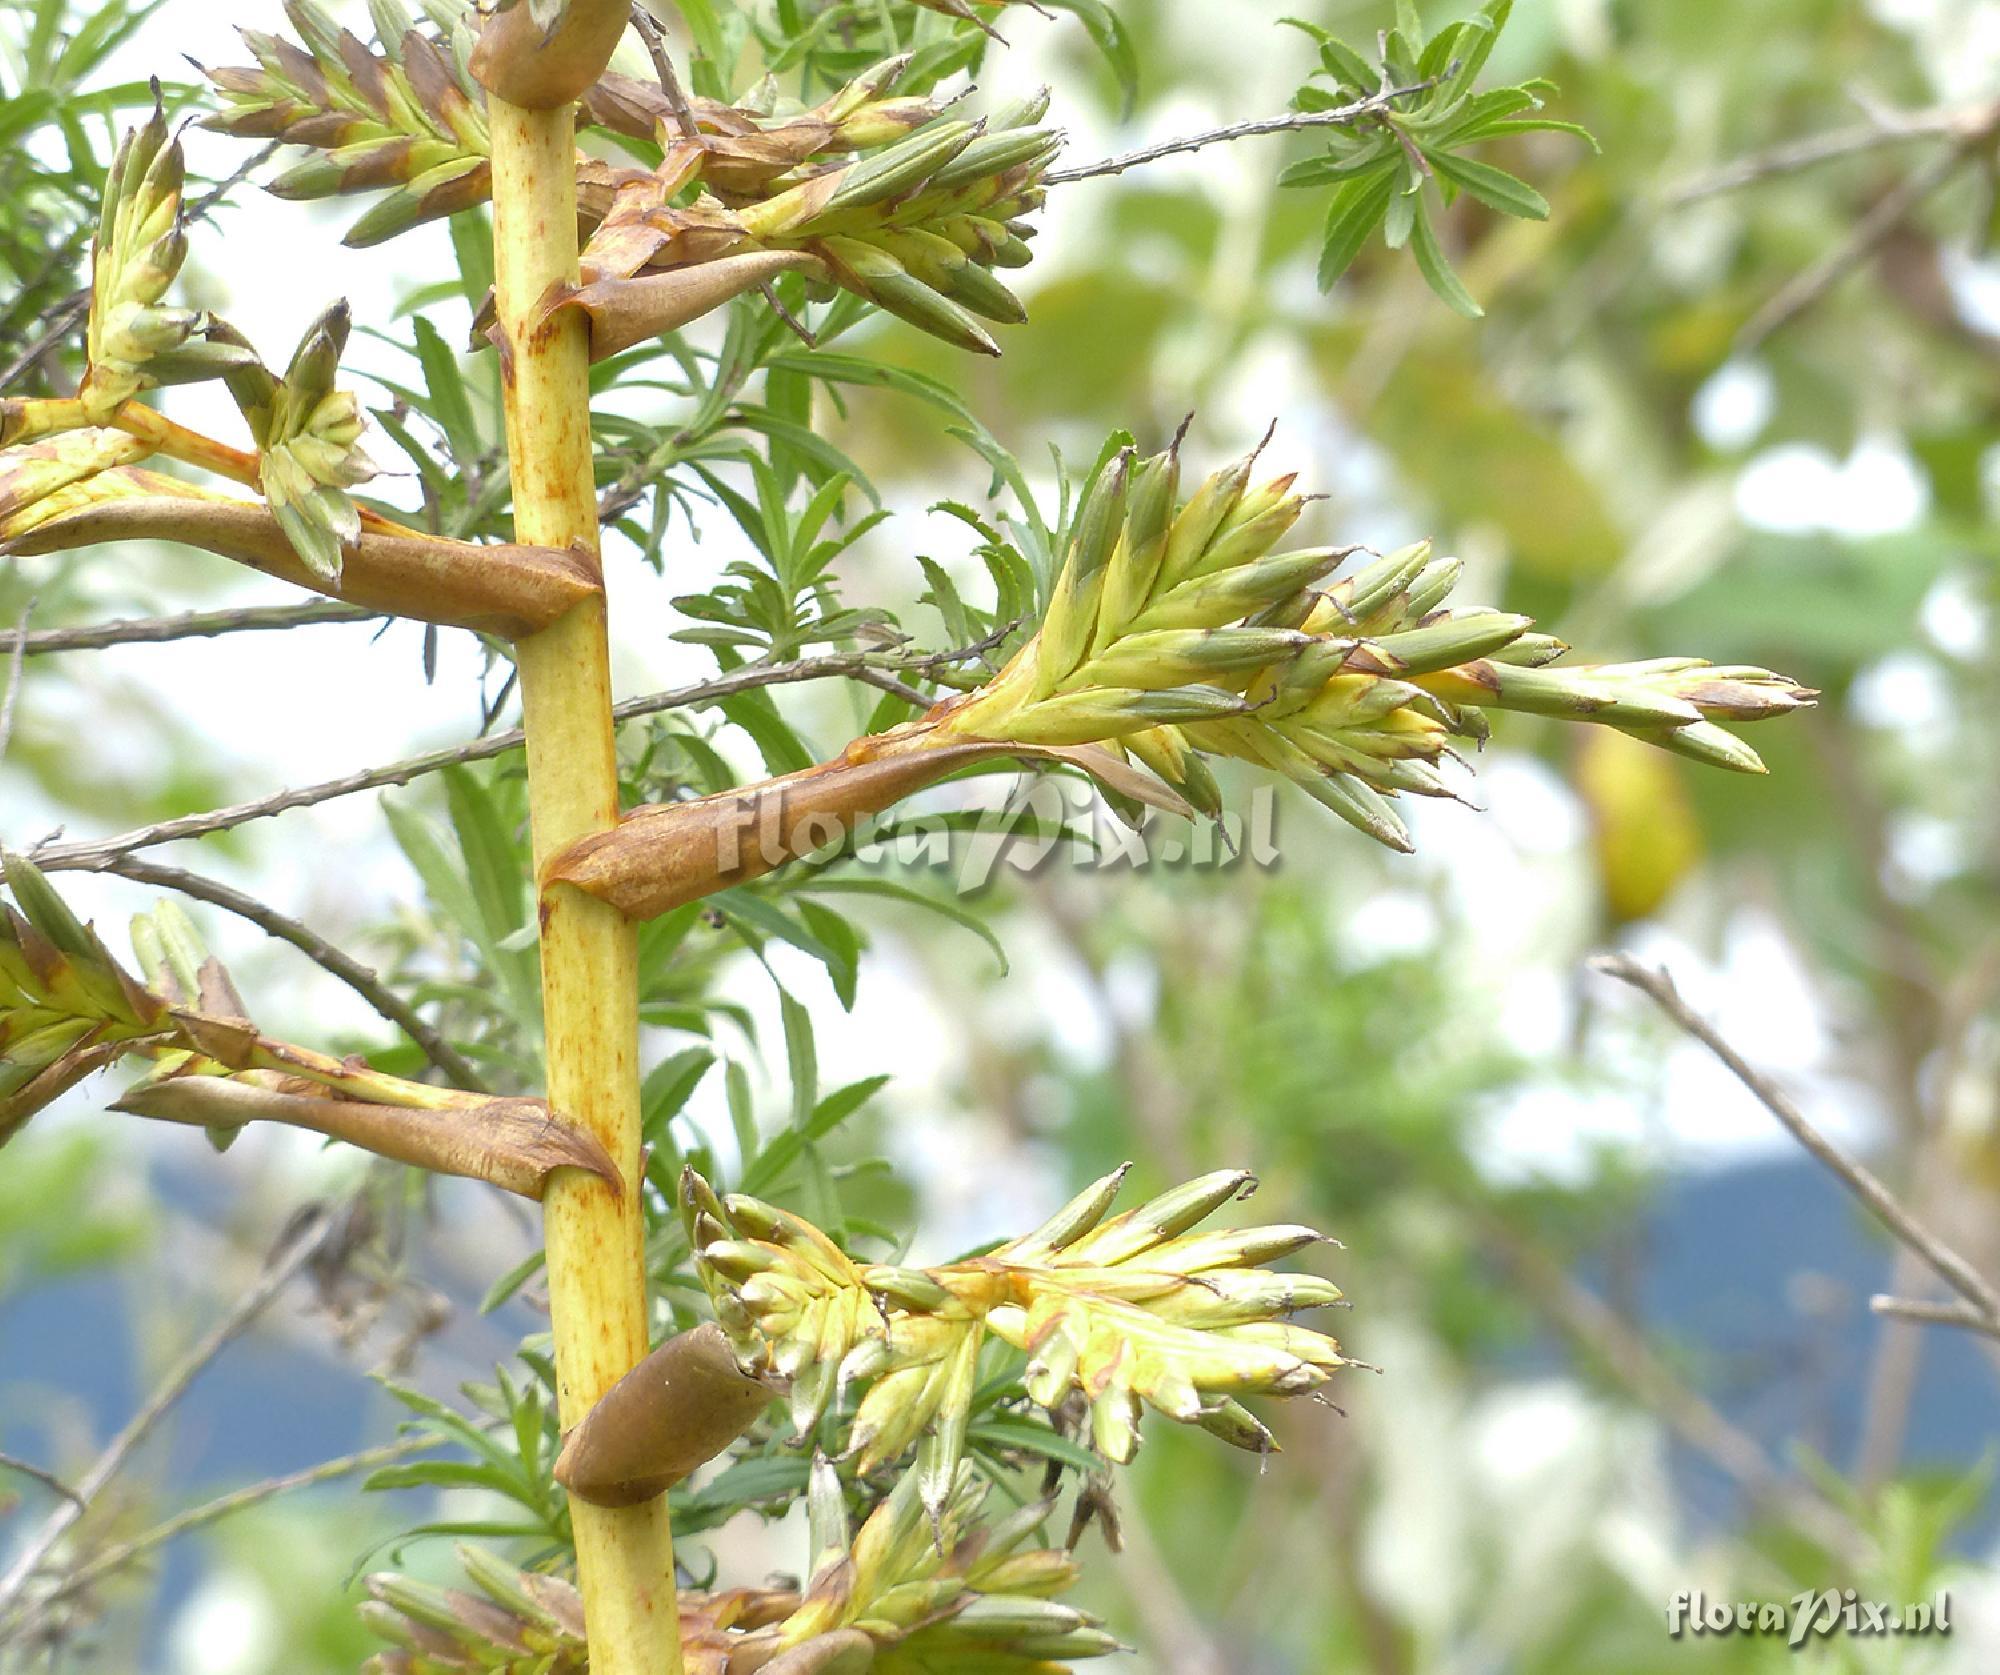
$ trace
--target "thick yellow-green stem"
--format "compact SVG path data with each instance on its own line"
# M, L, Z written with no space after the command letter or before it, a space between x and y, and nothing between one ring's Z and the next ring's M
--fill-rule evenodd
M557 884L543 898L541 952L550 1104L590 1129L619 1167L624 1193L581 1171L563 1171L545 1199L548 1276L562 1424L571 1428L648 1349L638 1168L639 1134L635 950L632 930L617 909ZM497 292L518 539L548 546L597 548L590 442L585 325L572 310L535 325L536 305L554 282L573 283L577 260L572 112L530 112L491 100ZM518 644L536 866L577 838L615 823L617 794L605 609L601 594ZM593 1675L679 1675L682 1667L666 1505L656 1499L616 1510L573 1502L572 1513Z

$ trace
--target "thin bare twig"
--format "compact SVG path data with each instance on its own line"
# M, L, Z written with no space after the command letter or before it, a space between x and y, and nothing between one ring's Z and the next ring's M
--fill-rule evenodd
M1739 353L1751 353L1784 326L1813 307L1893 232L1911 211L1946 183L1964 163L1968 148L1962 143L1939 152L1887 191L1862 215L1836 247L1781 288L1740 331L1736 346Z
M2000 99L1957 113L1947 129L1954 141L1909 173L1872 204L1835 248L1784 286L1757 313L1737 336L1738 352L1753 351L1778 330L1815 305L1897 230L1905 218L2000 136Z
M635 0L631 10L632 22L646 47L657 77L684 138L698 140L697 120L676 71L662 31L657 21L643 5Z
M265 1501L381 1466L442 1446L439 1438L417 1436L339 1457L300 1471L250 1484L183 1511L138 1535L105 1548L63 1575L50 1589L39 1596L21 1624L25 1628L50 1609L184 1534L210 1525Z
M147 618L121 619L94 625L28 632L18 629L0 633L0 645L18 655L34 656L74 651L99 650L130 644L150 644L252 631L279 630L303 625L378 620L382 614L338 601L324 600L302 605L242 607Z
M0 1579L0 1618L15 1605L52 1552L163 1417L179 1401L195 1378L233 1341L248 1328L337 1231L343 1218L340 1209L317 1203L296 1219L258 1279L200 1339L184 1354L76 1484L74 1497L62 1503L28 1540L12 1567ZM0 1625L0 1642L10 1637L11 1629Z
M80 1499L76 1491L50 1471L7 1453L0 1451L0 1468L28 1478L40 1484L59 1498L74 1502Z
M24 649L30 620L37 601L31 597L24 608L18 625L12 637L14 643L9 660L4 690L0 690L0 762L4 760L12 729L16 705L23 678Z
M57 308L40 334L22 350L4 370L0 370L0 392L4 390L38 363L72 333L88 314L90 296L86 289L73 293Z
M522 748L525 735L518 727L324 782L280 791L264 798L164 821L98 841L41 844L30 853L42 871L100 870L114 857L178 840L201 837L281 813L372 790L395 786L456 764L489 759ZM881 666L871 654L835 654L778 664L754 664L710 680L623 701L613 709L617 721L708 703L747 690L833 678L855 679L922 708L932 700Z
M106 860L99 870L178 892L223 908L293 946L350 988L384 1018L401 1029L454 1085L476 1093L491 1091L475 1069L412 1006L381 981L378 974L317 933L244 892L198 874L120 854Z
M1386 87L1351 104L1326 111L1286 113L1275 117L1251 120L1186 135L1093 163L1049 172L1044 178L1048 184L1062 184L1116 174L1172 156L1242 139L1309 128L1354 126L1391 108L1397 99L1426 91L1437 84L1435 77L1405 86Z
M1679 182L1666 191L1663 202L1674 207L1745 188L1770 178L1803 171L1837 160L1925 138L1935 138L1960 132L1969 112L1953 106L1914 113L1882 111L1868 121L1786 142L1733 160Z
M763 281L758 288L760 295L776 316L808 349L815 349L819 346L817 336L784 305L771 281Z
M1832 1171L1877 1219L1992 1325L2000 1330L2000 1292L1965 1259L1928 1229L1867 1168L1819 1132L1777 1083L1753 1067L1703 1018L1688 1005L1666 971L1649 968L1624 954L1602 956L1591 961L1592 968L1642 991L1675 1024L1714 1054L1806 1150Z
M1924 1324L1943 1325L1966 1329L1991 1337L2000 1338L2000 1322L1993 1321L1970 1303L1926 1301L1879 1294L1870 1299L1870 1310L1876 1314Z

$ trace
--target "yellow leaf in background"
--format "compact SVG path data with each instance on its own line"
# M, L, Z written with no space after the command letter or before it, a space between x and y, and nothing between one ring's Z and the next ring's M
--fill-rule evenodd
M1594 855L1608 913L1618 924L1644 918L1658 910L1681 880L1699 864L1703 852L1700 829L1677 765L1668 756L1610 727L1585 729L1576 742L1573 777L1590 813Z

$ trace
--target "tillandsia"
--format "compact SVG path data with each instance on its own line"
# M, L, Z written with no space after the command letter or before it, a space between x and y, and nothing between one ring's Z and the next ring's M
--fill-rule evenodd
M1099 1657L1119 1649L1116 1639L1088 1614L1059 1602L1077 1578L1071 1554L1033 1544L1051 1508L1035 1502L995 1522L980 1521L987 1490L962 1466L934 1514L922 1506L910 1474L851 1532L843 1485L823 1457L813 1467L808 1495L811 1568L805 1589L773 1588L683 1593L678 1603L681 1652L687 1675L1061 1675L1071 1660ZM515 1569L481 1548L461 1546L461 1566L478 1592L442 1588L393 1574L371 1576L364 1620L396 1648L369 1661L371 1675L583 1675L590 1665L580 1598L570 1585L554 1577Z
M167 306L163 299L179 273L188 249L181 215L185 168L181 144L170 135L156 89L156 107L146 124L125 134L106 181L102 210L93 246L86 371L78 396L87 424L104 424L132 397L152 385L212 377L241 360L240 348L209 338L210 317L202 311Z
M1398 799L1458 796L1448 770L1488 736L1488 708L1600 723L1699 762L1752 774L1765 771L1756 751L1721 723L1764 721L1812 703L1815 693L1779 673L1685 657L1555 666L1569 648L1518 613L1447 605L1464 567L1420 542L1379 557L1350 546L1282 547L1307 502L1289 475L1255 483L1259 447L1181 496L1180 441L1143 460L1129 446L1109 451L1060 540L1039 623L987 684L942 701L917 720L856 741L836 760L732 793L634 810L616 830L581 841L552 861L550 873L641 917L653 916L826 844L872 814L977 760L1005 754L1062 761L1093 775L1113 795L1183 814L1220 815L1223 794L1210 762L1230 758L1282 775L1359 830L1399 852L1414 848ZM995 556L1022 567L1028 561L990 530Z
M584 92L580 120L630 140L658 141L666 156L653 171L578 155L578 213L592 235L583 252L581 289L561 299L587 311L597 358L682 325L735 294L796 266L823 292L839 286L951 342L986 354L999 352L982 322L1018 323L1024 310L992 270L1025 265L1043 175L1061 138L1038 128L1046 97L1013 104L976 123L947 116L934 99L894 92L912 60L907 54L877 62L814 107L675 99L659 85L607 71ZM287 0L286 10L304 46L246 30L258 66L208 71L231 108L206 120L224 132L311 146L317 154L278 177L270 189L284 197L311 197L389 189L348 231L349 244L371 244L481 201L491 193L490 144L465 30L442 2L429 8L449 37L433 40L384 0L372 5L380 56L306 0Z
M267 504L294 549L314 575L332 584L340 580L345 554L359 542L362 515L347 491L375 476L375 468L359 446L366 422L356 396L335 386L351 323L346 302L334 304L307 329L281 380L256 362L232 371L226 378L257 444L258 478Z
M125 131L107 176L91 249L92 269L86 328L86 368L75 397L0 401L0 448L28 444L55 433L123 424L158 445L152 414L132 399L157 386L216 377L255 359L246 344L218 332L216 319L204 311L172 306L165 300L185 261L188 245L183 225L184 154L178 136L171 136L155 83L155 108L145 124Z
M809 1436L845 1385L867 1383L848 1434L848 1449L865 1475L920 1445L917 1477L925 1503L940 1506L956 1481L989 1340L1026 1354L1025 1395L1044 1409L1061 1411L1074 1393L1086 1404L1089 1443L1109 1462L1129 1462L1138 1447L1141 1404L1250 1450L1269 1451L1274 1439L1241 1398L1309 1394L1347 1362L1333 1338L1290 1322L1290 1314L1340 1302L1340 1288L1315 1274L1269 1272L1263 1265L1328 1240L1298 1224L1194 1232L1214 1211L1255 1187L1248 1170L1212 1172L1107 1220L1127 1168L1094 1182L1040 1228L975 1258L925 1269L858 1262L805 1219L741 1194L719 1199L692 1169L683 1174L682 1203L700 1275L745 1367L788 1387L793 1426Z
M1552 666L1569 649L1519 614L1447 606L1464 567L1421 542L1369 560L1344 577L1327 579L1359 550L1346 546L1277 551L1306 504L1289 476L1253 485L1258 450L1209 477L1180 502L1178 444L1143 461L1121 450L1086 489L1039 628L989 686L942 707L937 734L1047 744L1114 743L1211 814L1219 797L1203 756L1233 757L1282 774L1373 838L1405 851L1412 843L1391 798L1456 795L1443 771L1453 740L1484 741L1487 706L1603 723L1697 760L1746 772L1764 771L1755 751L1717 723L1765 720L1811 703L1814 693L1771 671L1680 657L1610 665Z
M260 30L240 31L257 65L206 69L226 108L203 119L203 125L237 137L276 140L310 148L313 154L270 182L269 191L288 200L389 190L348 233L348 244L373 245L411 226L484 202L491 193L490 142L483 109L484 95L468 69L475 38L470 11L448 2L425 5L436 35L418 29L396 0L371 0L370 15L382 52L374 55L311 0L286 0L285 13L302 45Z
M274 1039L252 1025L224 967L204 951L186 915L169 898L133 921L132 944L146 980L132 977L27 858L8 853L3 866L13 905L0 903L0 1145L9 1140L33 1115L90 1074L129 1056L146 1060L149 1069L113 1105L132 1114L202 1127L223 1144L250 1121L272 1120L310 1129L426 1169L482 1179L528 1197L539 1197L550 1173L564 1165L609 1175L611 1165L588 1135L552 1121L540 1100L498 1098L403 1080L358 1063Z
M207 313L167 306L163 300L187 253L180 211L185 168L179 137L170 137L156 94L156 108L145 126L126 132L109 175L95 241L86 335L86 369L77 397L0 403L0 539L12 549L39 529L44 542L60 545L53 525L117 502L165 502L159 526L130 531L190 539L179 530L200 526L215 495L160 474L127 469L158 453L261 487L279 528L313 579L334 584L340 577L342 551L358 540L363 516L345 492L374 473L357 446L364 421L356 398L333 387L348 330L345 305L337 305L309 330L282 382L270 376L242 334ZM160 384L215 377L226 379L250 423L258 451L252 455L180 427L134 398Z
M258 64L205 70L227 107L203 119L204 125L236 137L278 140L313 153L269 182L268 191L287 200L385 192L345 235L350 246L371 246L416 225L483 203L491 194L490 142L482 90L468 66L474 38L466 12L444 0L425 8L439 34L426 33L387 0L371 4L375 52L307 0L287 0L285 9L300 45L260 31L241 32ZM693 96L680 107L659 84L609 70L586 93L578 121L630 140L692 146L700 152L702 185L728 203L764 196L786 175L822 158L885 145L940 114L935 101L890 92L911 61L902 55L867 69L817 106L735 105ZM624 170L578 153L579 210L586 226L603 220ZM694 133L682 130L682 107L694 117Z
M594 564L574 553L509 545L480 545L424 534L355 504L347 492L374 473L359 444L365 421L358 400L335 383L349 328L347 307L337 303L308 329L282 380L269 373L242 335L214 316L169 308L161 300L185 253L179 226L182 150L157 109L147 125L127 133L107 182L86 334L88 365L77 397L0 401L0 555L28 556L121 539L161 539L198 546L305 587L383 611L515 637L543 628L599 588ZM243 450L180 425L137 398L153 384L221 377L245 414L257 448ZM265 493L263 506L143 466L156 455L188 464Z
M702 281L706 268L751 258L799 266L822 293L837 285L959 347L990 354L1000 352L982 322L1018 323L1026 310L991 270L1028 262L1026 216L1042 202L1041 178L1062 139L1036 125L1046 109L1045 95L996 113L982 124L942 116L851 162L821 170L767 197L734 207L709 194L680 207L680 196L701 177L704 160L699 147L670 146L659 171L633 171L619 185L608 214L582 252L581 289L558 302L582 307L592 320L594 358L682 324L712 302Z

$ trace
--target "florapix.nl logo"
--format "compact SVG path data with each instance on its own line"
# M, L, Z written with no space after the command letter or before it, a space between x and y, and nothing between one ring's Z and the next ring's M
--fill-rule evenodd
M893 870L927 869L948 875L953 894L970 897L988 888L1005 870L1027 878L1056 865L1087 871L1275 869L1279 859L1276 789L1259 785L1237 806L1192 822L1149 809L1122 811L1113 807L1084 779L1039 774L1016 783L1003 803L844 816L822 811L791 820L780 797L745 800L737 817L719 823L715 831L717 871L735 875L754 856L765 864L749 870L763 872L796 855L807 866L841 863L846 868Z
M1710 1635L1783 1636L1788 1646L1796 1650L1813 1641L1840 1638L1947 1636L1951 1632L1950 1595L1941 1590L1929 1600L1899 1604L1863 1599L1853 1588L1806 1590L1787 1600L1735 1601L1709 1597L1697 1590L1676 1593L1666 1609L1669 1638Z

